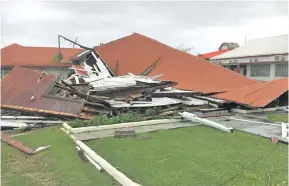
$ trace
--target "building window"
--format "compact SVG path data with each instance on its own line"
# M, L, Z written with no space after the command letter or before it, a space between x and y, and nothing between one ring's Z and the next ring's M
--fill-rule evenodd
M275 56L274 57L275 61L282 61L283 60L283 56L281 55L277 55Z
M282 64L275 64L275 76L278 77L287 77L288 75L288 64L284 64L286 63Z
M251 67L250 72L250 76L255 77L269 77L270 75L270 64L252 64Z
M279 61L280 60L280 56L275 56L274 59L275 57L275 61Z

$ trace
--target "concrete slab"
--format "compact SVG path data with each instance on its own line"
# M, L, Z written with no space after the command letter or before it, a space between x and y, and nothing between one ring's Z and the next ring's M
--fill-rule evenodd
M183 127L190 127L194 126L199 125L191 122L185 121L187 122L164 123L163 123L152 125L134 126L129 128L115 129L110 129L95 131L85 132L81 133L77 133L73 134L77 139L82 140L88 140L97 139L101 138L114 136L114 133L116 130L121 131L133 130L137 133L142 133L156 131L161 130L178 128Z
M282 136L281 123L280 126L275 126L258 123L246 122L247 121L230 120L230 118L234 118L248 120L260 122L264 122L264 120L260 118L253 118L247 119L249 118L244 115L237 115L233 116L229 116L214 118L207 118L213 121L217 122L224 125L228 127L232 127L232 128L244 131L250 133L254 134L268 138L270 138L274 136L279 137L277 138L282 139ZM271 124L277 124L275 123L271 122L273 123ZM267 123L269 122L267 121L266 121Z

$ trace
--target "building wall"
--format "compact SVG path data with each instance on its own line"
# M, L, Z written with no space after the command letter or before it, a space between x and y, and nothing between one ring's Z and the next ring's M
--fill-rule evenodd
M261 56L243 57L239 58L225 59L213 60L213 62L227 67L227 68L231 66L237 66L239 65L246 66L246 76L250 78L262 81L267 81L280 78L285 77L285 76L276 75L276 65L281 64L285 65L284 66L283 70L286 71L287 76L288 78L288 54L283 54L281 55L275 55ZM256 73L256 67L258 66L260 67L260 71L262 71L262 68L268 69L268 65L271 72L263 74L260 76L256 76L256 74L254 76L254 72ZM280 73L280 67L277 71ZM284 71L283 74L285 73Z
M282 55L277 54L279 55L275 55L259 56L241 57L237 58L221 59L212 59L213 62L216 63L227 65L245 64L255 63L259 63L276 62L288 62L288 54L280 54Z
M279 77L275 77L275 64L271 63L273 64L269 64L270 66L270 75L266 77L267 76L251 76L251 64L248 64L247 67L247 77L260 81L269 81L271 80L281 78Z
M59 78L64 79L68 78L68 75L71 70L70 71L69 67L38 67L32 66L34 67L26 67L24 68L29 68L29 69L45 71L49 73L53 74ZM1 79L13 68L11 67L1 67Z

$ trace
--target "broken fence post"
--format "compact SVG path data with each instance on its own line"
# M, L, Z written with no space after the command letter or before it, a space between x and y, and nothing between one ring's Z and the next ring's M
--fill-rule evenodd
M206 125L223 131L231 133L232 131L233 133L233 128L224 126L225 125L222 125L213 121L207 120L209 119L201 118L198 117L194 114L186 112L183 112L178 114L182 115L181 116L193 122L194 122Z

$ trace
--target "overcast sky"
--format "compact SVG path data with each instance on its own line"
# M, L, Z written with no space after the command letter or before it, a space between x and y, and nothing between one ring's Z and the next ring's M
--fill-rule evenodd
M186 46L194 46L192 53L202 53L216 50L222 42L236 42L242 45L247 34L247 40L263 37L284 34L288 33L288 1L257 1L251 2L243 1L235 2L225 1L219 2L213 1L207 2L201 1L179 2L106 2L88 1L84 2L78 1L71 2L63 1L59 2L55 1L35 2L37 1L4 1L2 4L2 19L1 23L2 47L14 43L29 46L57 46L57 35L63 35L74 40L78 36L78 40L82 45L93 46L97 45L101 42L105 43L131 34L135 32L148 36L171 46L175 47L182 44ZM61 41L62 46L70 47L71 44Z

